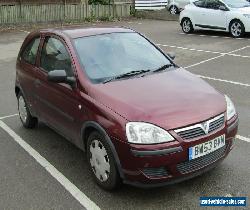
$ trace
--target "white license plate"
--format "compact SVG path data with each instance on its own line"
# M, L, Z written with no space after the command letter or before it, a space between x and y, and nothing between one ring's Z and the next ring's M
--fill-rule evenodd
M212 140L205 142L201 144L195 145L197 146L191 147L189 149L189 160L192 160L208 154L224 146L225 144L225 135L222 135Z

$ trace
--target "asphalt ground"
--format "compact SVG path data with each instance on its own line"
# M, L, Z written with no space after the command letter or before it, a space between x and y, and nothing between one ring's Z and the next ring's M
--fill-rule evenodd
M51 129L42 124L32 130L27 130L23 128L17 115L17 104L14 92L15 68L16 57L21 44L28 32L22 31L0 32L0 174L0 209L89 209L93 208L112 209L199 209L199 196L245 196L249 198L250 192L250 86L250 36L240 39L232 39L227 33L209 32L197 32L191 35L183 35L178 22L173 22L146 20L134 20L130 22L100 23L96 25L109 26L126 26L134 29L144 34L161 47L165 52L176 52L176 63L193 73L198 74L219 91L229 95L235 104L240 116L240 125L235 147L226 159L216 168L196 178L177 184L161 188L146 190L140 189L125 185L118 191L111 193L100 189L93 181L87 167L85 154Z

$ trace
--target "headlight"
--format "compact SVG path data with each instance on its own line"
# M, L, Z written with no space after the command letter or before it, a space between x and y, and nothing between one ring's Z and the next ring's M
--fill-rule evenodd
M173 141L174 139L168 132L161 128L156 126L149 123L139 122L130 122L126 124L126 132L127 138L130 143L141 144L155 144L160 143Z
M230 98L226 95L225 96L227 107L227 120L230 120L236 113L235 107L233 103Z
M250 14L244 14L242 15L248 18L250 18Z

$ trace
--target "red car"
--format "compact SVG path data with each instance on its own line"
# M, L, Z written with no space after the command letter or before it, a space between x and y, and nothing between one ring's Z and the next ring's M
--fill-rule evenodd
M45 123L86 152L89 166L96 182L104 189L111 190L119 187L121 183L125 183L142 187L156 187L185 180L198 175L214 167L226 157L232 148L238 127L238 116L231 100L226 96L220 93L197 76L177 66L173 61L173 57L165 53L142 35L130 29L122 28L95 28L75 29L51 29L30 33L24 41L17 59L15 92L18 100L18 108L21 121L26 128L32 128L37 125L38 120Z

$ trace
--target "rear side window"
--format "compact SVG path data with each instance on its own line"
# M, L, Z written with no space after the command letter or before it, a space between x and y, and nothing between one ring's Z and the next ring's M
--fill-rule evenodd
M40 41L40 38L38 37L36 38L34 38L25 48L22 53L21 58L28 63L34 65L36 60L37 53Z
M71 59L67 50L63 43L59 40L55 38L49 37L45 40L45 43L42 50L41 61L41 67L47 72L55 70L65 70L68 76L73 76L72 66Z
M194 4L195 6L200 7L205 7L205 0L197 0L199 1L195 1Z

